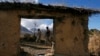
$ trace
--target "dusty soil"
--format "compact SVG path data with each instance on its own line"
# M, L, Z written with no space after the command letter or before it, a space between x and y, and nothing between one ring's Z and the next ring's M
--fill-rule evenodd
M28 44L23 44L21 45L21 49L22 49L26 52L32 55L33 56L40 56L38 55L44 56L44 54L46 54L49 48L50 51L51 46L41 45L36 44L32 44L26 43Z

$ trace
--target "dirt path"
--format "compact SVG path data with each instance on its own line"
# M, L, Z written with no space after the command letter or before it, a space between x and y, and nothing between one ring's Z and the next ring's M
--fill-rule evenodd
M21 44L21 49L22 49L26 52L32 55L33 56L38 56L38 54L46 54L49 48L50 50L51 46L41 45L36 44L32 44L26 43L28 44L25 43L23 44Z

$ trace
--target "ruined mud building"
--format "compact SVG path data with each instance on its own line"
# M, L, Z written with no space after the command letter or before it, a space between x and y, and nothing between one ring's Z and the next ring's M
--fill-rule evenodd
M40 19L49 18L53 18L54 20L54 36L55 34L54 40L56 44L55 45L55 56L60 56L58 55L63 56L89 56L88 49L88 34L87 36L88 30L88 18L91 14L100 13L100 11L93 10L89 9L79 8L74 8L62 6L55 6L38 4L32 4L26 3L28 4L22 3L0 3L0 56L16 56L18 55L20 50L19 49L20 30L20 24L21 18L37 18L38 19L42 18Z

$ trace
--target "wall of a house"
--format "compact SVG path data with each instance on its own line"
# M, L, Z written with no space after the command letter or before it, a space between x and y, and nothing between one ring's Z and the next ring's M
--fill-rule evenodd
M57 56L61 54L61 55L66 56L88 56L87 46L88 42L88 37L86 33L87 33L88 27L88 17L86 16L77 16L69 14L65 14L67 15L63 14L54 12L47 13L49 12L44 11L40 12L33 11L19 10L10 10L6 11L6 10L4 11L0 11L0 56L17 56L17 55L19 51L19 46L20 30L20 19L19 15L25 16L28 15L32 15L36 17L40 15L49 17L55 17L55 23L54 21L55 26L54 31L55 29L55 54L59 54L55 56Z
M20 35L19 31L20 31L19 27L20 25L19 24L20 22L18 17L15 11L0 11L0 56L17 56L18 51L19 37L19 33Z
M62 19L64 20L56 21L55 20L56 24L55 22L56 27L55 28L56 32L55 37L56 40L54 41L56 42L55 47L55 52L56 56L60 55L61 56L89 56L88 51L88 47L87 49L88 45L87 47L88 43L88 38L87 34L88 26L88 17L85 15L80 16L82 15L75 15L67 14L67 16Z

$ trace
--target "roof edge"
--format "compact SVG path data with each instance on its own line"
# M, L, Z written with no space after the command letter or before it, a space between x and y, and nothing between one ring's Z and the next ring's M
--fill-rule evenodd
M15 9L20 10L27 10L38 9L42 9L40 10L46 9L50 11L54 11L58 12L56 11L65 13L70 11L71 12L72 11L76 13L76 12L79 13L92 14L100 13L100 10L96 10L84 8L73 7L61 6L45 5L41 4L39 4L25 3L15 3L17 2L13 3L5 2L0 2L0 10L17 10Z

